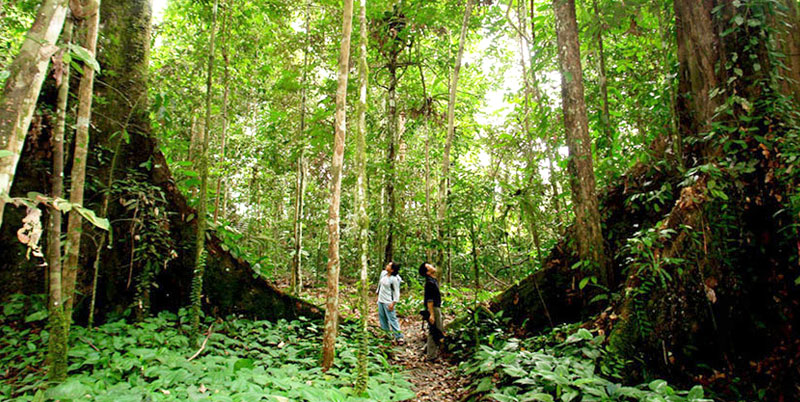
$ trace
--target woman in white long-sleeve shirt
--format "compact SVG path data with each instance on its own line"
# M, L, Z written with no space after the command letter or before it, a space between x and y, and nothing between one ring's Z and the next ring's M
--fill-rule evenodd
M396 313L395 307L400 297L400 285L402 280L398 274L401 266L398 262L389 262L381 273L377 291L378 297L378 307L380 326L386 331L390 331L399 345L404 343L403 335L400 328Z

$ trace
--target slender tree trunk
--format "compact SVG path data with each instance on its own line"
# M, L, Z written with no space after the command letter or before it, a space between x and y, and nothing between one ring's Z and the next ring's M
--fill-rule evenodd
M370 313L368 297L368 273L369 231L368 201L366 169L367 160L366 151L366 117L368 80L366 0L360 0L359 17L360 25L358 69L359 73L359 99L357 109L356 146L356 163L357 179L355 197L356 217L358 225L357 243L360 273L360 300L359 304L360 312L360 334L358 354L358 371L356 385L356 390L360 393L366 391L368 379L368 373L367 369L369 342L368 319Z
M306 184L305 180L307 167L304 154L305 146L304 138L305 136L305 119L306 107L308 56L310 21L309 3L306 1L306 31L304 55L302 89L300 113L300 130L298 139L299 147L299 155L297 163L297 181L295 197L294 236L294 250L291 269L291 281L290 286L294 295L299 295L302 291L303 286L302 275L302 240L303 234L302 230L304 199Z
M574 0L553 0L555 14L559 59L562 78L563 111L567 143L570 154L569 162L570 178L574 208L576 218L575 225L578 242L579 257L593 265L602 284L610 287L613 283L612 272L605 254L592 162L591 141L588 130L588 121L584 93L577 25Z
M37 13L36 19L27 34L18 54L9 68L9 74L0 97L0 225L1 227L5 202L2 195L9 194L18 161L22 150L38 97L47 69L51 57L58 49L55 44L62 30L68 6L66 0L44 0Z
M428 245L426 248L426 261L432 261L433 251L430 246L433 230L433 225L431 213L431 179L430 174L431 170L430 163L430 152L431 132L426 121L423 126L426 133L425 146L425 209L426 223L425 238Z
M559 200L560 194L558 187L554 161L556 157L556 153L553 149L552 142L553 138L547 137L544 140L546 150L546 156L548 163L549 179L552 195L552 201L553 207L556 213L557 222L561 225L563 217ZM543 108L543 101L540 90L538 86L538 81L533 59L532 61L531 70L532 88L534 100L537 108ZM533 0L531 0L530 6L531 28L531 41L528 47L531 48L536 46L535 6ZM536 53L531 51L532 57Z
M542 255L542 249L539 240L539 232L536 227L536 221L533 204L530 199L530 193L533 189L534 170L538 168L534 160L533 152L530 147L526 147L525 151L528 161L526 168L527 174L527 179L524 185L522 203L524 211L527 216L529 225L529 229L534 246L536 249L536 257L541 263ZM523 12L519 13L521 32L519 38L520 56L520 63L522 67L522 75L525 86L525 116L523 120L526 135L522 138L530 138L529 95L530 88L528 84L528 68L525 62L525 52L523 42L525 35L525 23L524 2L522 6ZM538 88L534 88L534 90L538 98ZM550 167L552 170L552 159ZM535 73L531 73L535 78Z
M299 295L302 291L303 286L302 271L302 244L303 232L302 223L303 221L304 195L306 187L306 173L307 165L302 151L297 163L294 214L294 252L292 257L291 274L291 281L290 285L291 291L294 295Z
M200 184L197 217L198 221L195 250L195 266L193 274L191 300L191 319L192 333L196 336L199 332L199 322L201 313L202 303L203 277L204 278L206 257L205 252L205 242L207 222L208 153L208 146L210 134L213 74L217 16L219 0L215 0L213 7L210 34L206 92L206 109L203 139L200 145L199 166Z
M50 216L47 241L47 262L49 269L49 309L50 335L48 345L48 358L50 367L48 373L49 378L54 381L61 381L66 378L67 370L67 350L68 344L66 322L63 308L61 246L62 212L55 208L50 208ZM69 63L63 63L61 73L56 109L57 119L51 142L53 155L53 169L51 179L51 195L54 199L63 198L64 158L64 138L69 91L70 69ZM72 38L73 24L71 18L66 21L62 39L63 52L66 53Z
M187 152L187 158L192 164L192 166L196 168L197 156L198 152L197 149L197 145L200 140L199 136L197 133L197 120L196 111L192 109L192 117L190 129L190 139L189 146Z
M83 67L84 71L80 83L78 93L79 104L74 145L73 164L70 176L71 180L70 202L79 205L83 205L86 167L88 154L89 128L91 117L94 78L95 70L87 63ZM71 322L81 240L82 228L82 217L75 209L69 212L68 222L67 245L67 259L62 271L62 284L64 303L64 312L67 323ZM96 52L99 22L99 0L97 0L97 8L94 13L83 20L80 25L84 34L83 47L87 49L93 58Z
M227 19L228 13L224 21L223 34L225 38L225 42L222 51L222 55L224 63L224 88L222 106L221 146L220 167L220 172L217 178L215 197L215 205L213 218L215 226L218 222L220 207L220 200L224 197L222 189L222 169L224 169L226 154L226 140L228 117L228 112L227 110L230 85L229 62L228 45L227 28Z
M331 166L331 199L328 224L329 238L326 309L324 325L322 368L326 372L332 365L335 352L335 341L338 327L339 259L339 220L341 181L346 131L346 105L349 59L350 41L352 26L353 0L344 0L341 44L338 65L338 84L336 96L335 131L333 154Z
M447 134L442 163L442 176L440 180L440 184L438 205L439 241L439 252L438 265L442 268L444 261L443 245L445 244L444 228L447 215L447 197L449 185L450 153L454 136L454 120L457 86L468 26L472 10L474 0L467 0L464 16L462 22L458 51L451 79L448 107L448 119Z
M602 103L601 119L602 129L604 136L604 144L607 148L602 150L598 149L598 154L610 155L613 146L614 138L613 130L611 126L609 107L606 65L604 50L603 33L603 23L600 17L599 9L597 4L597 0L593 0L593 5L595 20L597 27L596 39L597 45L599 64L599 85L601 93Z
M475 217L471 215L470 218L470 230L471 252L472 261L473 269L473 277L476 295L481 288L480 277L480 271L478 258L477 243L477 236L474 223Z
M394 253L394 230L397 217L396 210L396 201L395 186L396 176L395 172L397 159L396 151L398 139L398 119L396 101L396 91L398 83L397 72L397 54L388 66L390 77L390 82L388 90L388 113L389 117L387 133L388 144L387 151L387 164L388 168L386 184L386 194L388 207L387 230L387 234L384 255L384 265L392 261Z
M93 276L88 320L87 325L88 328L93 327L95 309L97 294L97 286L98 282L101 257L102 252L107 242L111 244L113 237L112 229L110 227L106 233L102 233L97 248L93 265ZM107 218L110 205L110 201L115 172L117 167L123 143L123 135L116 135L112 158L108 172L102 204L98 216L102 218ZM132 114L135 109L135 101L131 106L131 111L128 115L125 121L121 123L121 132L127 132ZM131 223L131 236L133 236L134 225L136 225L134 216L134 222ZM130 260L133 261L133 256Z

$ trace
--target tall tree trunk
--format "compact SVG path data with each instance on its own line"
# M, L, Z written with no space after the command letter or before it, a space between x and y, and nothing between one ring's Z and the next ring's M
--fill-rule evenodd
M66 378L67 370L67 351L68 343L66 322L63 311L61 246L62 212L55 208L50 208L50 216L47 241L47 261L49 273L49 311L50 335L48 343L48 358L50 367L48 373L49 378L54 381L61 381ZM53 133L51 141L53 156L53 167L51 179L51 195L54 199L63 198L64 148L64 138L69 91L70 67L69 63L64 63L61 67L61 75L56 108L57 120ZM62 40L62 52L66 53L72 40L73 23L70 17L65 24Z
M206 90L206 101L205 121L202 141L200 145L199 166L200 184L197 214L197 229L195 251L195 265L193 274L191 304L191 319L192 333L196 336L199 331L199 323L202 305L203 278L205 270L206 258L205 242L207 222L207 197L208 175L208 146L210 134L213 74L216 31L216 24L219 0L215 0L212 12L212 19L210 29L210 35Z
M396 91L398 83L397 72L397 58L398 54L394 54L394 59L390 61L388 67L390 75L390 83L388 89L388 119L387 138L388 142L387 149L387 164L388 168L387 177L385 185L388 209L386 242L384 252L384 260L383 265L387 264L393 260L394 250L394 235L397 211L395 190L397 154L396 156L398 141L398 117L396 101Z
M360 269L359 290L360 299L359 303L360 315L358 361L356 389L359 393L366 391L368 379L367 364L368 360L369 344L368 318L370 314L368 295L368 273L369 229L368 202L366 167L367 162L366 147L366 119L368 80L366 0L360 0L359 18L360 24L358 69L359 73L359 99L357 109L356 146L356 160L355 167L357 174L355 197L356 218L358 225L357 245L358 253L358 265Z
M294 295L299 295L302 291L303 286L302 269L302 259L303 219L304 197L306 186L306 173L307 165L302 151L297 163L294 214L294 247L291 265L291 281L290 285L291 291Z
M444 266L444 260L445 228L444 228L447 215L447 197L449 185L450 153L454 137L454 120L457 86L468 26L472 10L474 0L467 0L463 17L459 42L459 47L451 79L449 97L447 117L448 121L447 134L442 162L442 176L440 180L440 186L438 200L438 212L437 216L439 225L438 233L439 237L439 256L437 265L441 267Z
M431 171L430 162L430 152L431 132L426 119L423 128L426 134L425 145L425 208L426 225L425 238L427 244L426 251L426 261L431 261L433 256L433 251L430 246L432 238L433 229L433 225L431 213L431 179L430 175Z
M87 162L94 79L95 69L86 62L83 68L83 75L80 82L78 93L79 104L74 144L73 163L71 174L70 202L79 205L83 205L84 199L85 175ZM67 323L71 322L74 299L74 292L77 273L82 231L82 217L74 208L68 215L67 252L67 259L62 271L62 284L64 303L64 312ZM91 16L86 16L79 26L85 35L82 44L88 51L91 56L95 57L99 23L99 0L97 0L97 6Z
M302 93L301 97L300 118L300 130L298 138L299 154L297 164L297 173L294 215L294 249L291 267L291 280L290 287L294 295L299 295L302 291L303 286L302 269L302 240L303 234L302 229L304 200L304 196L306 185L306 175L307 165L305 159L305 121L307 90L308 50L309 44L310 16L309 3L307 0L305 13L306 15L306 29L303 68Z
M536 225L535 211L530 196L530 192L534 190L533 181L537 167L531 144L525 147L527 159L526 170L526 174L527 178L524 183L522 204L529 223L529 230L535 247L537 252L537 259L541 262L542 256L542 252L539 239L539 235ZM522 69L525 90L524 103L524 128L525 132L523 138L527 139L531 139L530 126L530 111L529 100L530 86L528 80L528 72L525 60L525 53L523 41L526 37L525 32L525 6L524 2L520 2L521 10L518 14L520 19L520 29L519 42L521 58L520 61ZM534 88L537 98L538 96L538 88ZM535 72L531 73L535 78Z
M679 64L678 78L679 84L677 101L678 127L681 138L691 138L710 131L712 119L721 97L712 98L709 93L721 84L715 72L715 66L720 59L720 41L714 30L712 11L717 2L716 0L675 0L674 5L676 23L677 49Z
M597 272L600 282L608 287L613 286L613 279L608 258L605 253L592 161L591 142L588 130L588 121L584 96L577 25L574 0L553 0L555 15L559 58L562 82L563 112L567 143L570 153L569 164L571 188L576 219L575 226L578 239L578 250L581 260L589 262Z
M62 30L67 10L67 0L44 0L37 13L36 19L27 34L18 54L9 68L9 75L6 80L0 100L0 225L1 227L5 202L1 196L10 194L11 185L39 94L51 56L58 50L55 44Z
M344 0L341 43L338 65L338 84L336 96L335 133L333 153L331 167L331 199L328 224L329 238L329 245L327 271L327 285L326 308L324 326L322 366L323 371L327 371L332 365L335 352L335 341L337 333L338 322L339 264L339 240L340 236L339 223L341 180L346 132L346 104L351 32L352 28L353 0Z
M782 84L784 93L794 97L795 102L800 103L800 9L797 0L781 0L782 5L785 9L780 19L783 25L778 25L778 38L780 42L779 47L786 56L784 60L785 67L780 71L784 78Z
M480 271L478 258L477 243L477 235L474 221L476 217L472 214L470 214L470 220L469 227L470 231L471 253L473 269L473 277L476 295L481 288L480 275Z
M600 16L597 0L593 0L593 7L596 25L597 25L596 41L598 54L599 72L599 85L601 93L602 103L601 118L601 122L604 139L604 144L607 148L602 150L598 149L598 155L602 154L609 155L613 147L614 137L613 130L611 126L609 107L607 78L603 36L603 22Z
M224 198L224 191L222 191L222 169L224 169L226 154L226 139L228 119L228 112L227 110L230 85L229 62L228 46L229 40L227 33L227 18L229 14L226 14L223 24L224 45L222 49L222 55L224 63L224 88L222 104L221 147L221 153L219 166L220 170L217 179L215 197L215 205L213 218L215 226L217 224L219 215L221 198Z
M549 180L552 194L552 203L558 223L562 223L563 216L561 212L560 194L557 182L558 181L554 162L557 156L552 144L553 138L546 137L544 140L546 150L546 156L548 163ZM538 82L536 68L534 64L535 60L532 59L531 71L532 87L534 100L536 107L541 109L544 105L540 90L538 86ZM530 5L531 31L531 42L527 44L530 50L537 46L536 41L535 10L534 0L531 0ZM531 51L531 58L537 53L532 50Z

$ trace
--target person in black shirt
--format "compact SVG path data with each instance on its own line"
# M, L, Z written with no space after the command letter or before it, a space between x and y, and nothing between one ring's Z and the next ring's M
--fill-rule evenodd
M419 274L425 278L424 297L424 306L428 313L429 331L427 338L426 349L426 360L431 361L436 359L439 353L441 336L443 332L443 325L441 313L441 295L438 283L435 277L436 273L436 269L432 264L425 262L420 265L419 270ZM434 337L434 332L438 332L439 337Z

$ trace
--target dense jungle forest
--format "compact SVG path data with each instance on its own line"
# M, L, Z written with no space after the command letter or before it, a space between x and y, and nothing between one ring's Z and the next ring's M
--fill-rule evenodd
M26 401L138 401L183 400L244 401L799 401L800 385L800 2L789 0L2 0L0 12L0 389L0 399Z

